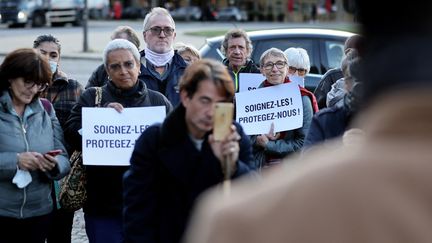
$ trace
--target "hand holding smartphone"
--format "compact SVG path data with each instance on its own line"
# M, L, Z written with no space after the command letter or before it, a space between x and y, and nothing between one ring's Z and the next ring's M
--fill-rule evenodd
M58 150L52 150L47 152L46 154L47 154L54 157L60 154L62 151L61 149L56 149Z
M215 140L217 141L221 141L225 139L231 131L231 126L233 118L233 111L234 105L231 103L223 103L221 102L216 104L215 109L214 116L214 120L213 135Z

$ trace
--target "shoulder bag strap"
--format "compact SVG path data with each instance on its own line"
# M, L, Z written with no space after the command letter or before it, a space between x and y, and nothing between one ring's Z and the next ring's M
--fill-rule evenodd
M51 110L52 108L51 103L48 99L44 98L40 98L42 104L44 108L47 112L50 116L51 114Z
M100 87L96 87L95 103L95 104L96 107L100 107L101 106L102 96L102 88Z

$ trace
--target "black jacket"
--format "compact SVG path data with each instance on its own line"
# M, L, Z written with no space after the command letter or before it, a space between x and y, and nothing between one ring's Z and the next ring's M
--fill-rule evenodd
M323 108L327 107L326 102L327 98L327 94L331 89L332 84L334 84L338 79L343 78L343 74L341 69L339 68L334 68L336 69L331 69L326 72L320 81L314 92L315 97L316 97L319 109L323 109Z
M229 61L226 57L223 61L223 63L226 67L227 66L229 73L233 80L235 89L237 93L239 91L238 76L239 73L260 73L260 71L257 66L253 61L252 59L248 59L245 66L244 66L236 73L230 68L229 63Z
M183 234L193 206L198 196L205 190L223 181L222 169L220 163L213 153L206 136L202 145L202 150L198 151L188 135L185 120L185 107L180 104L165 120L162 124L154 125L145 130L137 142L131 158L131 165L124 178L124 216L125 242L168 243L179 242ZM233 177L237 177L253 170L249 165L252 159L250 140L244 133L240 125L236 124L238 133L241 135L239 160L237 164L237 169Z
M343 135L349 124L351 116L349 111L345 105L343 106L336 106L325 108L321 110L313 116L312 121L304 142L303 149L307 149L309 147L323 142L330 139L338 137Z
M84 211L89 214L101 216L113 216L120 217L122 209L122 192L123 194L122 179L123 173L127 170L128 166L86 166L87 178L87 182L86 186L88 199L84 206ZM139 80L133 89L126 91L119 89L111 82L102 87L102 97L101 106L104 107L109 103L114 102L119 102L125 107L165 106L167 113L172 110L172 106L168 100L160 93L147 89L143 81ZM81 96L78 102L72 109L71 114L66 124L65 134L69 144L74 145L76 150L81 150L82 138L78 131L82 126L82 107L95 107L95 98L96 88L88 88Z
M108 82L108 75L105 69L105 68L104 64L99 65L96 70L94 70L87 83L85 87L86 89L90 87L100 87L104 85Z
M180 102L179 87L179 81L185 70L187 65L184 61L182 57L176 51L172 59L171 66L169 70L169 73L164 80L160 80L153 75L142 63L141 66L141 73L138 78L143 80L149 89L157 91L165 95L175 108ZM144 51L141 51L141 58L145 57Z

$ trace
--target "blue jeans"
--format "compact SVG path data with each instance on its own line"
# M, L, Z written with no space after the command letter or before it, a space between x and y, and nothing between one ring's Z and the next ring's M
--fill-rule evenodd
M122 221L122 217L104 217L85 214L84 217L85 221L86 233L88 237L90 243L123 243L124 239Z

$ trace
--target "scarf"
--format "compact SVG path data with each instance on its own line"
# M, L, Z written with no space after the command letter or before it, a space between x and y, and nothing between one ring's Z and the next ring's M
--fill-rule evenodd
M151 63L157 67L161 67L166 65L166 64L170 62L174 55L174 51L172 48L169 52L161 54L157 53L152 51L146 47L145 48L145 58L151 62Z
M300 93L301 91L301 96L308 96L310 99L312 104L313 112L314 113L318 112L319 110L316 98L313 93L306 89L307 88L301 87L299 84ZM265 87L269 87L274 85L272 84L266 80L265 80L263 86ZM284 81L283 83L289 83L291 82L287 76Z

